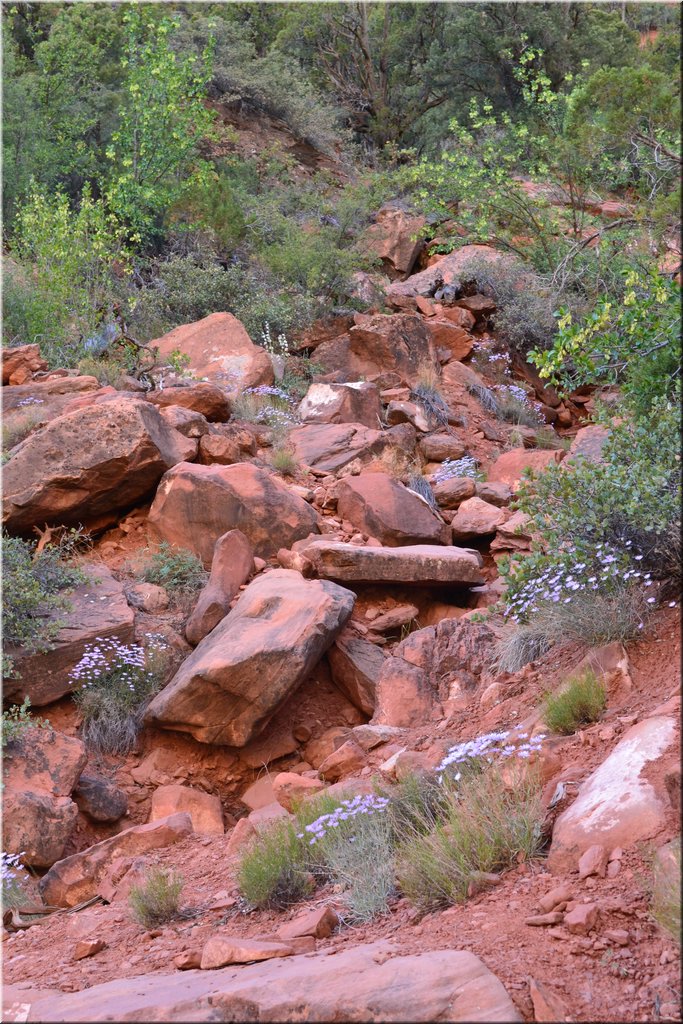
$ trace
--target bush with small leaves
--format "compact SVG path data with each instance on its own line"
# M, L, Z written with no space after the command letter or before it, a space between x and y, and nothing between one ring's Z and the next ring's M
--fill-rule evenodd
M165 588L172 596L193 595L205 585L208 576L199 558L192 552L186 549L175 547L164 540L152 554L148 565L145 569L143 575L145 581Z
M169 922L178 916L182 889L184 883L182 877L174 872L158 867L148 871L144 884L130 888L129 904L133 917L142 927L149 929Z
M27 732L35 728L47 729L51 728L49 721L32 716L29 712L31 704L27 694L20 706L16 704L2 712L2 747L3 753L7 752L6 748L17 742L21 742Z
M580 726L590 724L599 720L606 706L607 696L604 684L592 671L586 671L581 676L574 679L555 693L549 693L546 697L544 705L544 719L550 731L564 735L572 735Z
M85 581L86 577L81 570L68 564L56 548L48 548L38 554L35 553L35 545L22 539L3 535L2 540L3 612L3 631L5 644L35 651L48 649L60 625L56 619L48 617L50 612L69 606L65 595L74 587ZM3 653L3 675L7 677L13 673L12 657Z

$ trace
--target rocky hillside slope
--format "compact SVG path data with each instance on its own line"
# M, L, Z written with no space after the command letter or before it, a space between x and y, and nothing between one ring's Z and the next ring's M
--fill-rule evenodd
M255 345L237 319L225 311L177 328L156 342L165 370L143 381L129 376L116 389L67 368L47 372L36 345L4 350L3 422L20 439L5 458L3 512L7 534L40 540L42 550L87 530L92 546L76 558L83 575L54 619L51 649L12 648L15 672L5 680L5 698L49 720L49 728L26 727L6 748L4 771L4 848L27 866L21 899L4 917L5 1021L214 1020L646 1021L679 1019L679 946L651 915L652 888L675 876L680 829L680 638L677 606L660 608L637 641L588 650L570 641L514 673L495 669L503 622L484 614L502 596L499 559L531 550L532 525L511 506L524 471L579 458L599 459L605 430L590 424L590 391L562 399L509 353L488 327L494 301L462 277L467 257L494 258L489 247L465 247L446 257L422 258L409 216L389 207L371 239L390 274L370 282L367 312L330 317L278 350ZM351 921L340 885L322 885L306 902L283 910L249 907L236 881L240 857L273 823L289 819L297 798L363 796L415 773L432 774L453 746L502 729L515 742L538 736L530 761L541 777L544 841L539 854L473 880L466 901L427 911L395 892L385 913L363 924ZM72 698L100 657L128 657L151 640L165 651L163 682L145 703L143 727L128 750L111 750L87 728L87 707ZM598 720L565 736L548 730L542 700L588 669L603 683L608 701ZM183 875L182 916L147 930L131 917L127 896L155 865ZM182 594L171 578L146 581L154 551L193 553L201 586ZM293 371L314 376L302 397L287 389ZM511 423L499 414L503 397L526 412Z

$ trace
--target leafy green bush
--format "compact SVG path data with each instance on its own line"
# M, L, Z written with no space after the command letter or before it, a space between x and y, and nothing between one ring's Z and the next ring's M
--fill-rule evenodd
M449 790L443 818L432 828L426 831L420 829L405 837L397 852L397 875L401 890L417 905L430 909L466 901L471 884L479 872L497 872L515 863L519 854L529 859L540 851L543 811L538 783L532 773L526 776L520 774L509 788L499 770L493 766L485 771L464 776L457 789Z
M159 867L148 870L146 881L142 884L131 888L128 899L133 918L143 927L149 929L165 924L178 916L181 892L184 884L182 877L174 872Z
M173 596L190 595L195 593L204 586L208 578L200 559L192 552L186 549L177 548L165 541L152 554L148 565L143 572L143 577L146 582L165 588Z
M68 607L65 593L86 580L81 570L68 564L56 549L47 548L38 555L33 555L34 545L19 538L2 535L2 559L3 631L5 645L19 646L31 651L46 650L60 627L58 620L48 618L50 611ZM10 676L13 669L12 660L7 654L3 654L3 675Z
M113 262L124 258L118 226L107 212L102 201L93 199L89 188L84 188L78 209L74 211L63 191L48 195L34 187L18 211L12 245L20 266L11 269L8 277L9 295L5 308L7 333L23 343L39 342L43 355L51 365L71 365L78 357L86 354L83 341L98 325L111 297L111 273Z
M108 754L125 754L134 748L142 723L144 712L150 700L161 688L166 678L168 667L166 654L167 646L163 638L151 636L146 649L136 644L124 645L114 638L99 640L87 646L81 659L72 671L70 677L74 700L82 716L82 739L90 749Z
M242 856L238 867L237 878L240 891L247 902L254 907L271 907L275 909L283 909L304 899L313 891L313 880L307 865L306 852L296 834L295 828L290 821L278 823L261 835L254 845Z
M607 696L604 685L594 672L588 670L579 677L571 680L557 692L548 694L544 704L544 719L551 731L563 735L571 735L582 725L598 721L606 706Z

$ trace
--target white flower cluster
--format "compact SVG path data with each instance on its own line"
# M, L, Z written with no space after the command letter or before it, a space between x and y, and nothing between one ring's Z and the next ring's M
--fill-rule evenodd
M265 323L261 335L262 345L271 356L290 356L289 342L286 335L282 333L278 334L274 342L272 338L269 323Z
M511 736L510 731L502 731L482 735L472 740L465 741L451 748L436 769L439 782L443 781L444 771L454 766L482 758L491 764L495 758L506 759L513 756L526 759L540 750L545 734L539 734L530 737L528 733L521 733ZM461 773L457 770L449 775L455 781L460 781Z

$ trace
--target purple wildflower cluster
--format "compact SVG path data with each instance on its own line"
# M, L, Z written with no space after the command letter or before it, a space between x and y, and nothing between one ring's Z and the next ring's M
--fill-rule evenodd
M522 405L532 413L537 419L540 424L544 422L540 408L540 403L531 399L524 388L515 384L506 383L493 386L493 390L499 393L502 398L512 399Z
M253 414L253 422L262 423L269 426L289 428L297 422L295 414L292 410L293 400L285 390L276 386L266 385L262 385L245 389L243 394L266 398L266 402ZM282 408L272 403L270 399L286 403L287 408Z
M475 477L477 470L477 462L472 456L464 456L458 460L450 459L446 459L431 477L435 483L440 483L452 478L465 477Z
M97 637L95 643L86 645L83 656L71 672L69 681L81 689L101 685L115 675L117 683L130 690L133 695L140 689L147 689L154 680L154 672L147 668L148 649L138 644L125 644L114 638L104 638ZM156 651L163 650L167 645L161 636L154 634L148 634L148 647Z
M338 827L340 823L361 815L370 815L384 812L389 804L389 799L371 794L367 794L342 801L339 807L335 808L331 813L323 814L310 824L305 826L304 832L297 834L297 838L306 839L311 847L324 838L329 830Z
M26 397L18 402L18 407L22 407L39 404L44 404L44 400L39 398L33 397Z
M517 591L514 598L505 609L504 616L518 623L525 620L529 614L539 612L539 603L570 604L574 595L589 591L608 590L620 585L639 582L646 589L653 585L650 573L642 573L635 568L629 566L631 557L636 563L642 560L643 555L631 555L604 543L598 543L592 559L587 556L575 560L569 560L563 565L554 564L538 576L532 578ZM573 545L566 549L568 560L577 554L577 550ZM656 603L653 597L647 599L650 604ZM627 541L624 547L631 548L631 542Z
M491 763L497 758L506 759L512 756L525 759L540 750L545 734L531 736L527 733L518 733L512 736L509 730L481 735L473 740L465 741L451 748L436 769L439 783L443 781L444 773L451 766L463 764L482 758ZM461 773L456 770L450 777L455 781L460 781Z
M5 892L7 887L19 881L21 877L19 872L26 872L21 860L25 853L14 854L3 851L0 855L0 877L3 892Z

